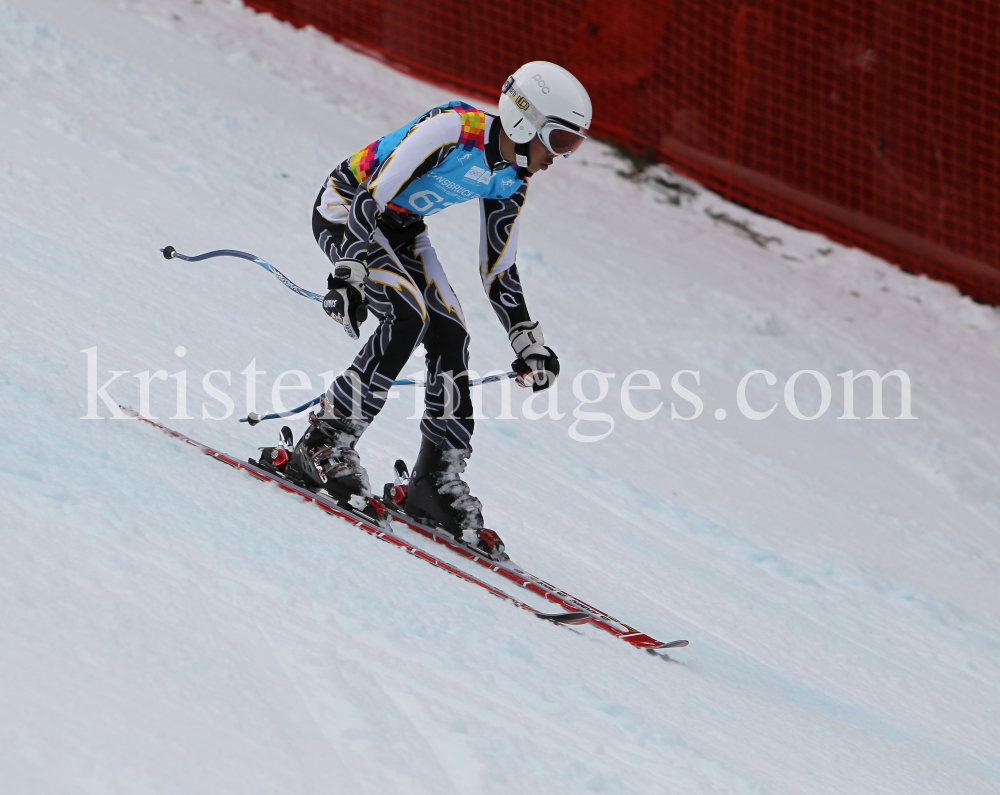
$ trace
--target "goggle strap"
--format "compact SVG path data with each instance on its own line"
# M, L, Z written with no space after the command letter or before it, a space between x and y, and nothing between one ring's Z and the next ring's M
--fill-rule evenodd
M535 108L525 96L511 75L504 87L504 92L514 103L523 114L525 119L533 126L536 131L540 131L548 121L547 117Z

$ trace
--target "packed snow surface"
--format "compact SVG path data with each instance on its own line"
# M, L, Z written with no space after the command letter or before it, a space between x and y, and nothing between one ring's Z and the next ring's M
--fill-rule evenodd
M531 421L550 404L514 387L509 413L501 415L502 386L486 386L467 478L516 561L654 637L692 642L657 659L592 628L554 627L134 421L118 420L95 393L96 419L87 420L89 366L112 399L139 407L145 377L151 414L189 435L242 457L277 439L278 423L238 424L247 410L270 411L276 376L298 369L310 382L278 394L288 408L313 396L354 357L356 346L320 310L249 261L165 262L157 249L170 243L186 254L228 247L257 253L302 286L322 292L328 266L310 234L310 206L326 174L348 154L454 94L414 79L319 35L217 0L0 0L0 441L0 791L7 793L889 793L1000 793L1000 315L942 284L911 276L880 260L738 208L661 167L640 170L596 140L531 181L518 258L529 306L563 363L555 412ZM456 206L430 220L431 236L461 299L471 328L473 369L506 370L512 352L478 282L478 207ZM419 442L413 387L401 387L357 448L376 485L388 480L395 457L414 458ZM841 372L906 372L916 419L904 419L899 378L885 380L884 420L871 419L872 386L857 382L854 420L845 419ZM813 370L831 384L831 406L816 420L797 419L785 404L785 385L798 370ZM807 372L792 387L804 417L822 409L821 380ZM755 369L746 403L768 418L749 420L736 404L739 381ZM233 399L233 413L203 385L211 370L211 385ZM671 381L704 401L701 416ZM254 396L243 373L255 365Z

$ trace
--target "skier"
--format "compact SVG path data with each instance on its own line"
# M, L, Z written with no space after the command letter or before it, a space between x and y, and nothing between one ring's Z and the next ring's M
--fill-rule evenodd
M530 176L549 167L557 155L568 156L583 142L592 119L591 102L582 84L567 69L541 60L523 65L505 82L499 102L499 118L457 101L436 107L350 156L330 174L317 198L312 215L315 238L334 266L323 307L356 340L370 309L380 321L351 366L335 379L291 455L289 475L340 498L371 495L370 484L354 445L384 404L390 387L418 343L425 345L427 373L421 447L410 478L405 508L411 515L438 523L458 538L494 551L499 539L483 529L482 506L461 477L472 450L470 443L474 425L467 369L469 336L463 312L428 236L423 218L458 203L479 198L481 223L480 272L489 300L510 338L520 383L537 391L550 387L560 372L556 354L546 346L540 324L528 314L515 262L519 213L524 203Z

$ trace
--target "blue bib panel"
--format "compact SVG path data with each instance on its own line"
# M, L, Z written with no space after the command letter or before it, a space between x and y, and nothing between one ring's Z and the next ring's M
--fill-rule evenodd
M485 138L486 132L485 113L460 102L452 102L439 107L443 111L455 111L462 119L462 130L457 145L438 166L406 185L387 205L390 209L427 216L437 213L449 206L480 198L502 199L515 195L525 181L518 176L518 168L512 164L492 173L485 159ZM350 166L359 182L363 182L400 144L415 124L427 117L426 113L351 156Z

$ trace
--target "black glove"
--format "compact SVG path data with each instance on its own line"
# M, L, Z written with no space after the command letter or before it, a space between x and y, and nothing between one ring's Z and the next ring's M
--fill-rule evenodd
M546 389L553 385L560 371L558 358L552 349L545 346L540 324L536 321L525 321L514 326L508 335L513 349L517 356L511 367L518 374L516 380L521 387L531 387L535 393Z
M361 262L351 259L341 259L335 264L334 271L328 278L328 287L329 291L323 300L323 308L333 319L342 324L349 337L358 340L360 327L367 318L368 314L364 292L364 281L368 273L367 267Z

